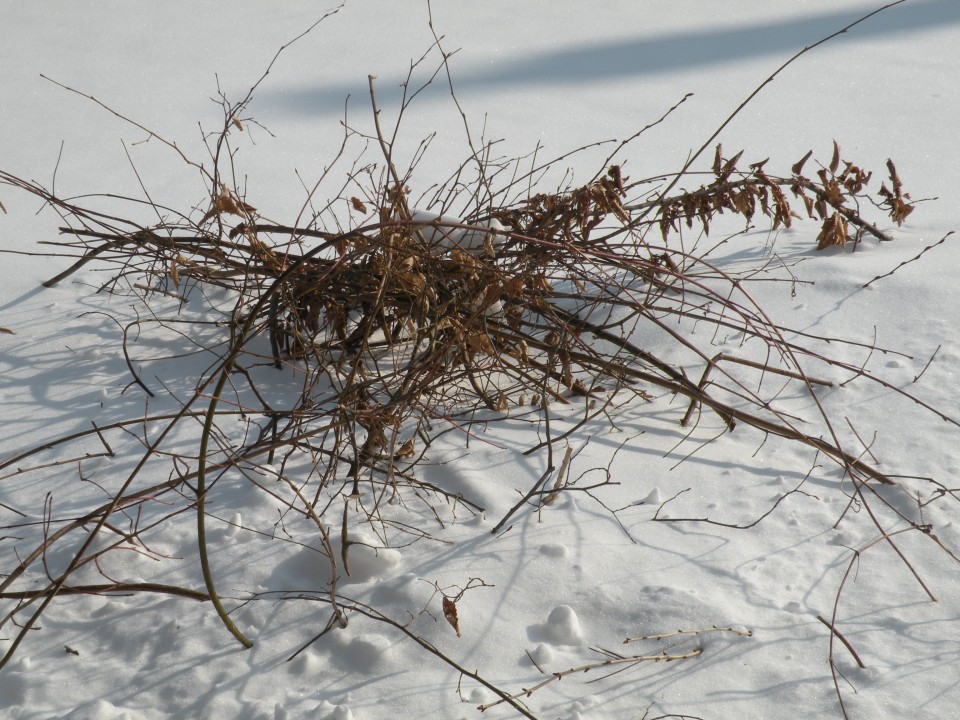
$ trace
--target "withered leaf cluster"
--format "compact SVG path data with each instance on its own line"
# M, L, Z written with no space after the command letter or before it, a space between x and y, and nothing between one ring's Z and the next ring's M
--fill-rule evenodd
M586 237L611 214L624 223L629 223L630 216L623 203L626 193L620 167L612 164L605 174L590 184L573 189L565 193L539 193L520 203L519 207L501 210L496 215L507 227L522 228L524 233L544 240L561 241L572 241Z
M809 152L793 165L789 176L771 176L764 171L767 160L751 164L741 170L737 167L744 151L724 160L721 144L717 146L712 171L714 180L694 191L655 201L658 210L660 231L665 239L683 223L691 229L696 221L708 235L714 216L730 213L738 214L748 222L753 221L758 213L770 219L772 229L791 227L793 219L799 218L784 190L801 203L806 216L821 222L821 229L815 242L818 250L837 245L845 248L847 241L858 239L864 231L885 240L889 238L883 231L862 219L858 204L872 176L853 163L842 160L840 146L834 141L832 158L829 165L818 168L813 178L803 175L803 169L813 153ZM915 207L909 203L910 195L904 194L892 160L888 162L893 191L882 185L878 193L892 220L899 226Z

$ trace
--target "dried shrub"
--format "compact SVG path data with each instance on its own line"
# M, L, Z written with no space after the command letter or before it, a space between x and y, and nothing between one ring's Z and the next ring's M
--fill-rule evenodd
M403 624L338 593L337 578L350 572L350 552L359 525L430 538L405 512L438 499L468 513L483 512L478 503L418 478L418 465L435 437L481 417L489 423L517 408L540 413L547 439L527 452L544 452L547 470L492 531L525 506L544 507L569 488L569 450L561 463L554 462L554 447L575 432L550 433L550 406L581 402L584 424L626 402L650 403L654 392L687 398L686 425L710 410L731 430L739 424L807 445L842 466L860 501L869 506L873 483L894 485L894 479L840 445L828 416L810 418L812 431L781 411L762 381L749 386L723 368L734 362L812 393L821 381L804 371L808 361L883 383L864 370L786 335L743 290L743 280L714 266L707 256L671 243L677 234L715 232L721 216L739 216L748 225L764 219L774 232L806 217L820 224L816 249L858 242L864 234L891 239L859 211L872 175L843 158L836 142L829 163L806 176L810 152L783 174L769 173L766 160L741 166L743 152L728 158L717 144L708 180L692 190L669 191L691 173L683 171L671 183L655 180L629 181L622 164L606 161L589 183L554 191L524 190L530 178L515 160L491 160L490 146L472 151L460 170L418 209L411 201L408 180L394 165L390 136L382 132L371 78L371 97L382 159L362 180L350 170L346 189L306 222L283 225L266 221L230 178L231 148L247 103L224 103L224 125L212 139L212 166L182 158L202 175L209 192L196 209L152 224L97 212L30 181L0 171L0 183L38 196L63 217L61 253L79 260L45 284L54 285L93 261L108 274L100 290L136 295L148 308L157 293L182 298L216 287L226 292L233 307L217 344L206 340L211 363L176 414L130 420L158 428L142 457L172 463L169 481L145 487L138 482L139 464L105 503L50 534L0 582L0 597L15 602L1 622L25 616L2 666L57 594L116 591L166 592L210 601L241 644L250 645L220 602L208 563L204 502L214 477L231 469L272 473L282 483L284 503L319 529L330 574L328 631L354 613L388 622L412 637ZM118 513L166 495L178 495L195 511L205 591L155 584L77 585L72 577L106 551L93 543ZM695 323L742 333L754 359L715 355L685 330ZM268 399L255 380L257 368L292 369L302 385L285 406ZM891 186L881 185L878 204L898 226L913 210L893 163L887 162ZM48 574L42 560L53 545L71 543L73 559L61 574ZM197 420L193 454L167 448L164 438ZM443 657L529 718L518 695L498 689ZM655 654L613 658L588 668L674 658ZM3 461L0 469L16 467L52 446L48 443ZM456 600L443 595L443 614L459 635ZM145 527L134 523L124 540L142 542L162 518ZM657 353L643 344L649 336L669 338L672 353ZM225 426L240 414L250 429L239 441ZM453 205L475 208L462 219L448 214ZM16 589L28 579L43 581L42 589ZM132 382L153 394L131 364ZM126 425L94 431L103 440ZM308 471L294 484L286 467ZM462 181L467 166L477 170L473 184ZM703 370L699 383L686 371L695 364ZM900 513L898 518L922 530L916 519ZM410 103L406 93L397 121Z

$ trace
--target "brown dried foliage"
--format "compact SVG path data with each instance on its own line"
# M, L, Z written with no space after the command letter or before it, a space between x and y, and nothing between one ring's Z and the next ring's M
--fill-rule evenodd
M770 176L763 170L768 160L751 164L743 171L737 169L743 150L729 159L723 158L721 145L717 145L712 170L714 180L696 190L667 199L653 201L658 209L660 229L664 239L683 222L690 229L696 220L707 234L715 216L730 213L741 215L748 221L753 221L758 213L770 219L772 229L792 227L792 220L800 217L793 209L784 189L801 202L807 217L820 221L822 227L815 242L818 251L837 244L845 249L847 241L858 240L861 232L867 232L882 240L891 239L887 234L861 217L858 204L872 175L851 162L842 160L840 146L834 141L832 158L828 166L818 168L813 179L803 175L803 169L812 154L812 150L793 165L789 176ZM909 203L910 195L903 193L893 162L888 160L887 164L893 185L892 192L882 185L878 193L892 220L899 226L915 207ZM850 225L857 227L856 238L851 238Z
M732 212L750 221L766 216L774 229L798 220L784 189L803 202L807 215L822 222L817 247L844 246L852 226L887 237L855 211L871 175L841 158L836 143L832 160L811 179L801 174L809 153L784 178L766 173L766 160L738 169L742 152L727 160L718 145L712 167L713 181L694 191L640 202L630 195L651 192L644 183L629 184L619 165L611 165L592 182L560 192L538 193L464 222L410 220L407 187L395 184L386 170L377 185L363 189L367 202L350 195L348 205L375 221L332 233L315 224L303 228L265 223L249 203L219 180L206 212L195 222L124 230L31 184L8 176L6 182L40 195L74 222L62 231L72 238L62 246L89 259L119 267L104 289L171 287L184 293L197 284L229 289L238 299L229 362L257 363L264 355L259 338L269 338L271 362L277 367L312 367L310 384L294 408L262 408L269 418L286 418L283 431L274 430L273 442L310 437L322 426L328 460L320 472L324 486L342 475L377 479L393 476L397 462L416 463L411 439L439 418L473 412L477 406L500 414L534 396L537 408L552 402L601 401L600 410L619 391L647 401L651 384L715 409L731 427L739 420L812 445L874 478L879 474L834 446L796 433L761 397L736 391L747 403L735 408L689 380L673 360L649 354L633 340L643 323L658 329L670 315L744 328L795 367L801 348L788 347L759 309L730 299L729 287L737 284L694 254L646 240L647 230L658 226L663 236L696 223L708 234L717 216ZM890 213L902 220L909 207L891 162ZM227 226L225 216L240 216L242 222Z

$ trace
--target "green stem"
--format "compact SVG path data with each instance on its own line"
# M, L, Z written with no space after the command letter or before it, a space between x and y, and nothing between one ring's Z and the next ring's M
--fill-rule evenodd
M197 528L198 544L202 573L208 594L216 612L227 629L248 650L254 644L235 625L224 608L215 589L213 578L210 568L206 543L205 522L206 463L208 444L219 399L233 363L229 359L221 369L221 375L215 388L207 411L200 443L197 476Z

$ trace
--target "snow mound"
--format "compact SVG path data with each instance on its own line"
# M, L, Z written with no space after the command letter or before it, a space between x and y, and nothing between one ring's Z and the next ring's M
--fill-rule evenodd
M344 572L342 545L340 540L332 543L341 583L361 583L376 579L392 578L399 574L403 557L399 550L384 547L374 536L361 532L354 532L350 537L347 552L349 575ZM317 590L324 590L330 581L330 562L322 545L318 540L311 545L304 545L291 555L275 563L268 583L270 587L278 587Z
M489 228L488 232L462 227L452 227L456 225L473 224L455 216L438 214L421 210L413 210L412 218L415 222L424 224L420 229L425 241L433 247L445 252L459 249L469 253L478 255L484 252L485 244L489 245L495 252L504 244L506 237L503 233L506 228L494 218L477 226ZM426 223L436 223L431 226Z
M355 582L363 582L376 578L395 575L402 559L402 554L396 549L382 547L380 542L371 536L364 533L354 533L347 548L347 555L349 567L349 580Z
M344 651L348 657L351 665L359 669L367 671L373 670L382 662L389 659L392 642L386 637L376 633L364 633L352 639Z
M332 705L329 701L324 701L315 708L311 716L320 720L353 720L354 716L349 707L345 705Z
M555 654L552 648L548 645L540 642L534 650L530 652L530 656L535 663L541 667L547 665L553 661Z
M582 641L582 633L578 616L574 610L569 605L558 605L552 609L543 628L544 633L550 641L557 645L579 645Z

